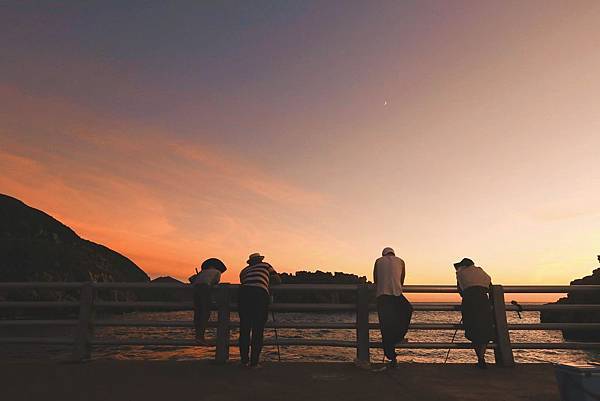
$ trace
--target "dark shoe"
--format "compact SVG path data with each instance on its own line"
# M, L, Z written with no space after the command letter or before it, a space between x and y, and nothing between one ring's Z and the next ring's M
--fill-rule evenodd
M262 365L258 363L253 363L255 364L250 364L250 368L253 369L258 369L262 368Z
M486 360L479 360L477 363L477 367L480 369L487 369L487 365L485 361Z
M242 360L241 362L241 366L244 367L249 367L250 365L250 364L249 360Z
M391 360L386 363L381 365L381 366L372 369L373 372L383 372L388 370L392 370L396 369L398 365L396 361L397 360Z

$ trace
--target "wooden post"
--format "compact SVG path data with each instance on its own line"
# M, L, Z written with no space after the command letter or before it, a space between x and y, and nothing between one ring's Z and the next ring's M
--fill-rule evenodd
M358 285L357 292L357 316L356 321L357 327L356 331L357 345L357 365L367 367L370 363L369 334L369 314L368 301L369 303L368 288L365 282Z
M507 323L504 293L502 285L492 285L490 293L491 299L493 306L493 313L495 325L496 343L496 347L494 351L496 364L503 367L510 367L514 366L514 360L510 338Z
M221 284L217 290L218 317L217 332L217 336L215 356L215 362L223 364L227 362L229 358L230 332L230 293L228 284Z
M91 341L93 337L94 302L95 292L92 282L88 282L82 286L80 295L79 316L78 323L75 335L75 341L72 356L72 361L83 361L91 359Z

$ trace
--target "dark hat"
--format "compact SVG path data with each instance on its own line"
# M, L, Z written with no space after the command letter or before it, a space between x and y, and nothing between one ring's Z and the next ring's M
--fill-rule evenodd
M262 262L262 261L264 258L265 257L259 254L261 253L253 253L249 255L247 262L247 264L254 264Z
M454 263L454 267L457 268L461 267L470 266L474 265L474 263L471 259L467 258L463 258L460 262Z
M201 270L203 270L211 268L218 270L222 273L226 271L227 269L224 263L220 260L216 258L209 258L203 262L201 266Z

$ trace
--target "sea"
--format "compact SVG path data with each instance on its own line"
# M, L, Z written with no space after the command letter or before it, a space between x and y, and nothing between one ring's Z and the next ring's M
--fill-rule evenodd
M188 346L184 347L166 346L95 346L93 352L93 359L141 360L184 360L213 359L214 347ZM316 362L353 362L356 356L355 348L303 346L281 346L278 351L276 346L264 346L262 359L266 361L293 361ZM193 328L167 327L118 327L96 327L94 334L97 339L193 339ZM600 352L579 350L518 350L513 350L516 363L600 363ZM0 344L0 356L10 359L66 359L71 349L64 346L14 345ZM355 330L347 329L277 329L278 338L355 340ZM328 313L276 313L277 323L324 322L351 323L355 321L355 312L332 312ZM421 349L399 349L398 361L410 363L444 363L448 349L431 350ZM166 312L134 312L110 316L110 319L135 320L192 320L192 311L170 311ZM560 331L536 330L510 331L511 342L526 342L559 343L564 341ZM455 330L410 330L406 336L409 342L452 342ZM415 323L458 323L461 318L460 312L415 311L411 321ZM473 350L460 350L452 349L446 363L468 363L476 361ZM539 312L523 312L520 317L514 312L508 312L508 323L539 323ZM383 359L382 349L371 349L371 362L379 362ZM371 341L380 341L379 330L370 330ZM456 334L454 342L467 342L460 329ZM240 357L237 348L231 346L230 357L235 360ZM266 328L265 338L275 338L275 329ZM488 350L486 357L490 363L494 360L493 350ZM207 338L215 337L214 329L208 329ZM370 315L370 322L377 322L376 312ZM237 338L238 333L235 328L232 332L232 338ZM14 333L9 335L33 335L30 333ZM232 320L238 319L234 312ZM62 335L55 331L53 335ZM214 311L212 319L216 318Z

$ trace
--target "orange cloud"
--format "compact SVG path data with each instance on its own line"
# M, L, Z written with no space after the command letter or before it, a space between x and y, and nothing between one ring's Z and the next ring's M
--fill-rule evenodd
M313 230L314 238L278 228L278 222L322 206L326 199L318 193L289 184L273 177L253 164L251 159L218 152L201 144L179 142L166 133L134 123L125 122L106 124L92 113L58 99L36 98L27 95L12 87L0 86L0 98L13 100L2 104L7 110L0 137L0 167L7 173L0 177L1 190L49 213L73 228L84 237L102 243L129 256L153 276L169 274L184 278L203 257L210 255L221 256L232 265L240 267L247 253L277 241L274 236L290 245L310 247L309 243L320 240L323 236L293 217L290 224L303 226L301 231ZM292 251L283 244L280 253L290 255ZM233 268L232 281L238 279Z

